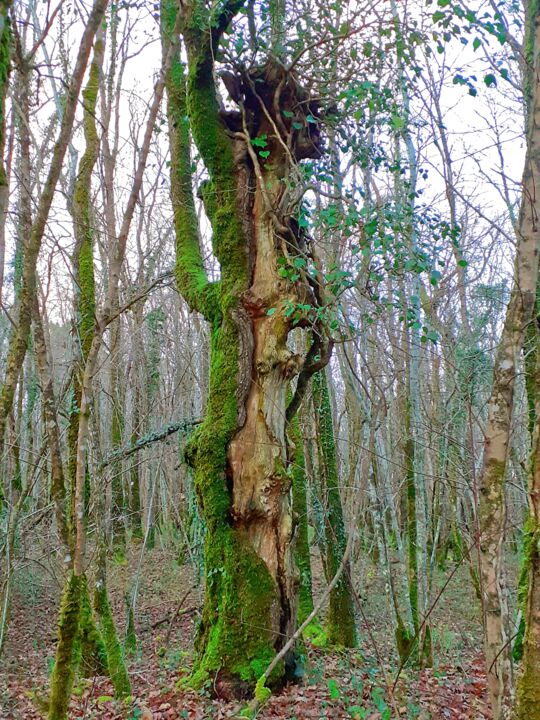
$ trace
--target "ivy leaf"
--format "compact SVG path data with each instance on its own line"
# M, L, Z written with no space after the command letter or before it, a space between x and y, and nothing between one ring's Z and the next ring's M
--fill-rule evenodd
M262 158L267 159L270 155L270 151L266 150L263 150L259 151L259 154Z
M398 130L403 128L405 124L404 120L399 115L395 114L393 114L391 120L391 122L393 129Z
M282 112L285 117L288 118L292 118L294 115L294 113L288 110L283 110Z
M316 124L317 122L317 121L313 115L309 114L306 117L307 122L312 124Z
M484 77L484 82L488 88L489 87L496 86L497 82L495 77L493 74L489 74Z
M430 277L430 281L432 285L437 285L438 282L442 276L441 272L434 269L431 273Z
M292 125L294 129L298 130L302 129L303 125L301 123L297 122L293 122Z
M481 41L478 37L473 40L473 49L476 51L481 45Z
M274 308L269 308L266 313L267 316L271 316L276 312L277 308L273 307Z
M267 146L267 136L268 135L264 134L257 137L251 139L251 142L253 146L259 147L263 148Z

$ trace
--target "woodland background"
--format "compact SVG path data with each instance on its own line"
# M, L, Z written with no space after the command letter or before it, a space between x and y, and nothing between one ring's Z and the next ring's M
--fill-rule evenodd
M0 717L5 718L268 718L540 718L540 478L538 474L538 228L540 7L535 1L311 2L281 0L148 2L0 0L0 302L0 554ZM292 651L272 660L294 635Z

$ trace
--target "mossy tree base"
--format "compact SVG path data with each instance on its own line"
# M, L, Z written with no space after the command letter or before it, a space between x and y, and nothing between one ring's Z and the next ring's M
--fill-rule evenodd
M49 705L48 720L66 720L73 683L77 669L77 660L76 645L79 628L81 597L82 579L72 573L66 582L61 605L58 633L58 640L51 682L51 691Z

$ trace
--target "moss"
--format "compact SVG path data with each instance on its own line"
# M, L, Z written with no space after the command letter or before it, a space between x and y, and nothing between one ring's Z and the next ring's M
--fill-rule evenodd
M131 695L131 687L120 643L118 637L108 598L106 584L102 577L97 581L94 596L94 605L99 619L107 654L109 673L110 678L114 687L116 698L124 698Z
M231 499L226 481L227 461L227 448L236 428L237 416L236 389L237 385L238 351L237 331L233 322L225 320L213 327L211 343L211 367L210 388L206 419L188 443L186 452L195 469L194 478L195 488L206 527L205 556L206 596L196 647L197 654L191 684L197 688L219 673L239 686L252 687L275 655L274 640L271 629L266 628L265 619L275 614L279 591L263 561L257 556L245 532L231 526L229 516ZM282 665L276 669L275 677L279 677L284 670Z
M410 403L408 399L405 410L405 420L406 438L404 446L406 477L407 538L408 578L408 589L414 635L410 634L405 628L398 628L395 641L399 642L400 635L404 644L409 643L407 656L414 664L431 666L433 662L431 638L431 633L429 625L424 625L423 630L421 648L418 642L418 638L422 631L420 622L418 588L419 581L417 523L416 502L417 504L415 469L415 447L411 428ZM402 653L398 644L398 652Z
M540 646L537 639L538 629L538 622L536 618L539 590L534 586L538 584L540 560L540 529L535 523L531 516L527 522L524 540L524 562L523 567L527 569L526 578L522 568L518 591L519 600L523 607L525 618L525 630L523 638L523 671L518 683L517 696L517 709L516 716L517 720L540 720L540 684L538 680L540 669Z
M179 289L192 308L201 312L209 319L214 318L219 312L219 299L216 286L208 282L200 247L198 219L193 195L190 126L187 107L186 75L179 48L177 48L166 78L167 98L167 109L171 159L170 171L171 185L171 199L173 207L176 239L176 276ZM162 0L161 11L162 36L165 48L175 41L174 32L177 4L169 0Z
M248 693L274 657L275 651L272 630L266 626L266 618L275 613L277 589L265 565L252 549L248 536L228 528L222 528L207 538L205 551L206 571L206 597L196 648L198 655L190 682L193 687L201 687L209 679L219 675L239 688L242 694ZM282 665L275 674L277 678L283 670Z
M255 698L259 703L263 703L267 701L271 696L271 689L267 688L265 683L267 679L262 675L257 682L255 688Z
M1 156L3 157L3 151L5 143L6 98L8 89L11 64L12 40L12 33L11 22L9 12L12 2L4 0L0 3L0 22L1 26L0 31L0 148L2 152ZM7 181L6 173L3 161L0 164L0 186L7 186Z
M525 621L527 610L527 602L529 586L529 576L532 563L534 558L535 548L534 518L530 516L527 519L523 530L521 560L520 571L518 580L517 593L518 604L521 611L522 615L517 635L514 642L513 653L513 657L515 661L521 660L523 653L523 648L525 632Z
M58 631L58 640L51 682L51 692L50 696L48 720L66 720L72 687L77 667L77 654L75 650L78 635L81 600L81 589L82 579L72 573L67 580L62 599Z
M339 477L337 467L333 421L327 382L324 370L313 375L313 396L318 423L320 452L319 465L323 489L326 499L326 512L324 517L326 558L325 569L329 581L334 577L341 563L346 545L346 535L339 486ZM353 647L357 645L356 625L350 577L347 568L330 594L326 625L329 645Z
M313 609L312 586L312 579L308 530L308 516L306 482L305 463L303 441L298 418L296 415L288 425L288 435L292 443L293 450L291 459L292 475L293 510L297 526L295 537L295 559L300 575L300 580L297 615L299 624L303 623Z
M235 318L242 293L249 287L248 245L239 204L239 190L231 140L220 117L213 68L213 42L218 43L208 17L194 17L186 17L183 30L188 59L188 69L186 74L178 51L167 79L169 132L171 139L171 181L177 243L176 251L178 288L192 308L202 312L211 324L210 388L204 421L187 444L186 457L194 469L194 484L202 518L206 526L205 553L206 594L196 645L196 656L190 684L200 688L210 679L214 686L222 681L232 685L238 694L249 694L274 656L276 639L265 621L279 612L279 591L266 566L253 549L247 533L230 522L231 498L227 482L227 449L237 429L238 415L237 399L240 367L240 340ZM206 209L212 226L212 244L222 272L219 283L208 283L201 254L192 194L191 161L189 153L190 130L210 177L204 191ZM175 23L174 3L164 0L162 4L162 25L165 44L175 41L171 33ZM280 663L269 682L276 682L283 674L284 666ZM204 5L198 4L191 8L200 15L206 15Z
M126 629L124 643L125 651L127 655L131 655L135 653L137 649L137 639L135 627L133 605L130 598L126 595L125 600L127 620L126 621Z
M108 671L108 665L107 654L104 642L100 632L95 622L89 595L88 590L86 576L81 577L81 598L79 628L78 639L77 643L80 660L78 664L80 674L84 677L92 677L96 675L107 675Z
M93 256L93 235L91 185L92 172L98 156L99 144L95 121L95 115L104 47L103 40L97 37L94 44L94 52L87 83L83 91L85 150L81 158L74 187L72 202L76 246L73 259L74 273L77 290L75 297L75 308L79 341L79 351L78 366L74 375L72 399L70 410L68 433L68 476L71 495L71 511L69 517L69 526L73 554L74 518L74 495L79 419L79 410L81 402L81 376L83 367L91 347L94 332L96 307ZM88 506L89 478L85 478L85 505Z
M76 239L79 247L76 277L79 288L78 312L79 318L78 327L83 360L87 357L93 339L95 320L95 287L93 257L93 231L91 185L92 172L97 159L99 148L99 140L96 127L95 116L103 51L103 39L97 38L94 44L94 55L90 68L88 81L82 93L84 108L84 131L86 146L79 165L78 174L74 187L73 200Z
M308 624L304 631L303 635L306 640L310 640L311 644L315 647L321 648L325 648L330 645L328 635L325 629L318 620L315 619Z
M415 635L410 633L401 621L399 621L395 631L395 637L396 645L401 664L405 664L409 660L413 648L413 644L415 640Z

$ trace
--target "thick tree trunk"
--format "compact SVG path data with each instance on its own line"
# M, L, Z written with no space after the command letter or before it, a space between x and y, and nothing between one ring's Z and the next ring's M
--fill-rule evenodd
M271 64L235 79L241 89L240 110L224 118L220 113L213 72L214 51L224 30L242 2L229 2L209 28L202 29L200 19L187 10L183 29L188 58L187 92L179 48L167 82L171 162L171 188L177 238L177 280L184 298L210 322L212 328L210 385L206 417L187 447L187 456L195 470L195 485L207 531L205 547L206 594L191 684L200 685L211 678L216 692L222 695L248 693L276 653L293 633L296 619L297 576L292 549L291 479L285 432L287 392L291 378L301 370L303 360L286 345L293 323L287 307L311 301L311 291L289 257L301 255L290 219L296 207L283 180L292 174L295 161L318 150L308 122L302 134L284 126L281 108L298 107L300 95L308 109L308 98L280 64ZM190 129L211 178L199 189L213 230L213 249L222 269L219 284L207 280L201 253L191 184ZM175 44L175 3L163 3L164 45ZM294 673L294 653L276 667L270 682L280 682L289 671ZM253 137L264 141L264 145L252 146Z

